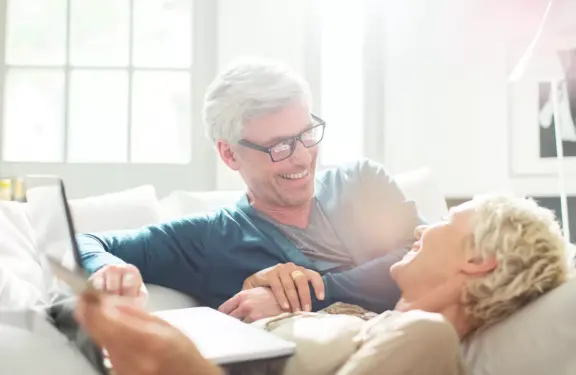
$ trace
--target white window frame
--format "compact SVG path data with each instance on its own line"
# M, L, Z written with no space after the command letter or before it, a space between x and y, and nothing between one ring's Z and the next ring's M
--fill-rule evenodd
M192 111L191 116L191 158L187 164L110 163L72 163L8 162L3 160L0 151L0 176L20 176L26 174L47 174L60 176L66 183L70 198L108 193L131 188L146 184L154 185L159 197L165 196L175 189L197 191L214 189L216 185L216 158L214 149L206 136L201 116L203 97L207 87L216 74L217 60L217 2L213 0L193 0L193 62L190 70L191 80ZM6 27L0 27L0 145L2 145L4 132L4 93L6 73L5 55ZM7 8L8 0L0 0L0 24L6 25ZM66 123L64 141L66 141L69 123L66 115ZM67 150L63 151L66 160Z
M364 2L364 29L363 66L364 77L363 82L363 124L357 124L363 126L363 156L382 163L385 161L384 143L385 125L385 18L385 8L380 0L356 0ZM307 13L309 18L306 23L308 28L305 33L304 49L305 59L305 76L310 84L314 101L312 111L322 117L322 81L321 76L323 60L322 51L322 17L321 0L309 0L309 8ZM319 168L326 168L335 166L323 162L319 159ZM330 126L329 120L326 128Z

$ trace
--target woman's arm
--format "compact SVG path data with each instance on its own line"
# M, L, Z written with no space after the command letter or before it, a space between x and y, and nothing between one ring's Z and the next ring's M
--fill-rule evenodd
M165 321L146 312L132 305L127 305L121 297L101 294L89 291L83 294L80 299L76 311L76 318L100 347L106 349L114 371L118 375L159 375L163 374L180 375L223 375L222 370L203 358L193 343L180 331Z
M403 313L395 312L391 316L381 315L366 324L366 328L361 335L361 342L359 348L338 371L336 375L379 375L394 374L417 375L465 375L465 369L461 357L460 340L452 325L439 314L429 313L415 310Z

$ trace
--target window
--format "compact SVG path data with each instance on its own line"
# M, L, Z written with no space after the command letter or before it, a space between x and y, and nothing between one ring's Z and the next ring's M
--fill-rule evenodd
M156 183L152 178L142 178L145 174L140 165L153 175L155 166L164 167L157 178L179 180L170 188L210 187L192 181L212 180L201 173L209 168L206 156L197 156L208 148L199 138L204 138L200 115L202 95L214 73L209 66L213 66L216 52L214 47L216 7L211 0L1 0L0 4L5 8L5 33L2 37L2 121L0 125L1 159L2 174L35 173L55 173L71 179L78 178L72 171L88 167L91 172L113 170L119 187L130 187L143 182ZM203 175L202 179L182 178L186 175ZM194 164L191 160L201 160L201 165ZM188 169L177 170L177 165Z
M190 159L190 137L192 42L192 0L159 1L155 0L8 0L5 56L6 68L4 106L5 127L3 154L4 160L18 162L140 162L187 163Z
M363 145L364 141L364 85L363 62L364 20L364 5L362 1L332 0L321 0L321 17L322 21L321 40L321 86L320 93L322 118L327 122L325 138L321 150L321 163L331 165L354 160L364 155Z

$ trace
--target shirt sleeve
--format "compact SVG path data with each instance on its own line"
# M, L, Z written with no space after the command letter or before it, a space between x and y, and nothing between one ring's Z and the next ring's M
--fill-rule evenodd
M84 269L91 275L103 266L111 264L132 264L140 270L145 283L160 285L182 291L182 285L187 285L192 288L191 292L200 292L200 285L203 279L201 271L204 267L206 255L205 246L205 241L208 231L209 217L200 216L147 227L135 231L98 234L83 234L76 236Z
M391 265L402 259L407 251L406 249L398 249L378 258L374 259L352 269L343 272L327 274L323 276L325 288L325 300L319 300L312 296L313 310L317 311L337 302L341 302L358 305L368 310L379 313L384 311L393 309L400 298L400 291L395 281L391 278L390 271Z

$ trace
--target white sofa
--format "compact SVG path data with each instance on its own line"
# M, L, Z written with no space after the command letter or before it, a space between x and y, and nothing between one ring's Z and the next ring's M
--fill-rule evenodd
M557 375L576 374L576 364L568 351L576 346L576 284L573 280L564 287L524 310L511 320L475 337L463 346L463 352L471 365L471 373L475 375L541 374L546 373ZM159 200L152 186L142 186L131 190L70 201L71 210L78 232L97 232L111 230L131 229L196 213L211 211L225 205L234 204L242 193L238 191L189 192L177 191ZM34 227L38 225L34 193L29 195L29 204L5 202L0 204L0 309L23 308L47 300L54 280L44 272L36 252ZM34 374L39 372L65 375L88 374L91 370L81 356L65 343L64 338L44 326L42 339L29 332L3 324L0 314L0 373ZM396 180L408 198L414 200L423 217L430 221L438 220L447 213L446 203L429 170L425 169L396 176ZM154 311L165 309L189 307L196 304L193 298L164 288L148 285L150 293L149 310ZM28 362L30 356L43 358Z

